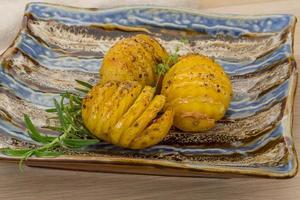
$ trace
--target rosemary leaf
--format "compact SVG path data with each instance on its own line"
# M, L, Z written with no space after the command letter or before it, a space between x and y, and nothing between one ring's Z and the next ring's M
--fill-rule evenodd
M80 96L76 94L67 93L63 93L62 92L61 97L63 97L67 99L71 98L70 97L71 94L73 97L74 102L79 105L81 105L82 101L81 97Z
M56 157L64 154L62 153L64 152L52 151L35 151L34 154L35 156L40 157Z
M73 95L70 95L69 102L70 107L71 111L74 111L74 104Z
M41 134L40 133L37 129L33 124L28 115L25 114L24 116L24 120L26 128L28 129L28 133L29 135L34 141L39 142L45 144L51 142L55 137L46 136Z
M90 91L88 90L76 87L75 90L85 93L88 93Z
M56 108L51 108L44 110L49 113L55 113L56 112Z
M60 124L62 128L62 129L66 129L66 127L65 118L64 118L62 110L59 104L55 98L54 100L54 104L57 111L58 116Z
M93 145L99 143L99 140L95 139L74 139L66 138L61 141L67 146L67 147L76 149L77 148L81 148L86 146Z
M76 79L75 81L82 86L86 87L87 89L91 89L93 86L87 82L86 82L79 80Z
M5 154L4 155L16 157L24 157L24 155L25 155L30 151L33 149L19 149L3 148L5 149L1 149L1 153Z
M186 45L187 44L191 43L190 42L188 38L181 38L180 41L181 42Z

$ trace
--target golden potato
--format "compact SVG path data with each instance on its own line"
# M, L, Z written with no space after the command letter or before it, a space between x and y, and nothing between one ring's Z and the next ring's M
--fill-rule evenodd
M83 100L82 113L83 122L87 129L97 137L105 141L122 147L131 148L130 145L134 139L136 144L135 148L147 147L156 144L161 141L168 132L170 128L169 124L172 123L172 119L158 130L150 128L153 121L164 106L166 98L162 95L157 95L153 98L155 91L154 87L146 86L143 89L141 84L135 81L126 81L122 82L118 81L108 81L108 82L96 85L91 90ZM173 112L168 111L163 115L164 116L160 121L172 118L173 120ZM137 137L142 138L144 137L139 134L145 135L144 142L140 143L135 140ZM147 134L144 133L145 130Z
M153 97L155 92L154 88L153 88L149 86L145 86L145 87L134 103L128 110L118 121L114 127L112 129L110 135L110 140L112 144L118 144L121 136L123 132L125 132L130 126L144 111L147 108L151 101Z
M98 121L100 117L101 118L103 112L104 114L104 110L99 110L104 108L104 102L106 102L108 98L112 95L117 87L115 83L110 82L103 85L97 84L99 85L94 86L87 96L85 98L83 101L82 115L83 119L85 122L85 126L92 132L94 132L97 137L101 138L104 136L101 136L99 132L96 130L98 127L95 121ZM93 104L92 105L94 106L87 106L89 105ZM97 99L97 101L94 100Z
M93 87L92 89L83 100L82 116L85 126L99 138L106 141L109 141L108 133L108 129L115 124L119 117L123 115L131 105L140 93L141 89L141 85L136 82L121 82L115 81L113 82L108 82L104 84L99 84Z
M173 123L173 116L174 114L172 109L168 109L163 115L154 122L140 134L130 143L130 148L135 149L142 149L156 144L163 140L164 137L166 136L170 129Z
M232 95L232 88L230 80L220 65L219 65L210 58L200 55L192 54L183 57L174 65L171 68L166 74L163 80L162 90L162 94L167 97L167 102L165 108L173 108L175 113L174 120L174 126L184 131L189 131L194 132L207 130L215 126L215 122L223 117L230 103Z
M134 123L130 126L126 132L123 132L119 141L120 145L124 147L129 147L129 145L133 139L137 137L147 126L157 115L159 111L163 108L165 101L165 97L162 95L156 95L149 105L146 109Z
M220 102L208 97L203 97L199 96L195 97L189 96L184 98L178 98L170 102L167 106L174 109L175 113L181 116L174 119L174 124L177 124L177 128L184 130L188 130L193 132L203 130L214 127L214 122L220 119L224 116L225 110L224 104Z
M143 34L139 34L135 36L134 39L136 41L143 45L144 48L150 52L150 53L154 58L156 62L156 63L160 63L169 56L165 49L164 49L158 41L151 37L147 35Z
M155 69L158 63L168 56L168 55L164 48L154 39L147 35L140 34L133 37L123 39L115 44L107 53L104 58L100 71L101 82L104 83L111 80L124 81L137 81L143 85L143 86L147 85L154 86L157 78L155 73Z
M99 119L99 123L103 122L102 132L106 134L108 136L109 132L114 126L117 122L120 119L133 103L140 93L142 88L142 86L136 82L135 83L121 82L118 88L115 92L114 94L111 98L110 104L111 104L109 111L100 121Z

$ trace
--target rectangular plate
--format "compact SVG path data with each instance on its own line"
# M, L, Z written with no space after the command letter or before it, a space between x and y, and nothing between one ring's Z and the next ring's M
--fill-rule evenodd
M297 79L297 71L293 53L293 36L296 18L290 15L271 15L251 16L204 14L194 11L156 7L126 7L103 10L97 9L85 9L38 3L31 3L26 8L23 26L14 42L3 54L0 59L0 147L26 147L34 142L27 135L22 120L24 112L28 114L44 133L55 134L43 127L54 122L46 119L52 114L44 112L45 108L52 107L52 99L58 97L60 92L75 89L75 78L93 83L98 82L98 72L103 56L114 43L122 38L139 33L147 33L158 39L169 52L174 52L179 45L181 55L190 52L203 54L212 57L223 66L233 82L234 98L224 119L220 121L214 129L203 133L193 134L172 130L162 143L151 148L138 151L124 149L104 143L88 147L84 152L52 158L29 158L27 165L35 166L96 171L187 176L217 176L250 175L280 178L293 177L297 171L297 160L292 135L292 120L293 104ZM0 155L1 159L17 162L16 158ZM184 46L180 40L187 37L190 42Z

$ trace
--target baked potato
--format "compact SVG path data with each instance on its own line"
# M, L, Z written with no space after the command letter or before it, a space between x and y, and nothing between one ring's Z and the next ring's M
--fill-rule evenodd
M157 144L164 138L171 128L173 121L173 113L172 108L166 110L166 111L162 116L157 119L158 114L164 107L166 99L163 95L158 95L154 96L155 90L153 87L147 86L144 87L139 83L135 81L109 81L105 83L100 83L93 87L83 100L82 109L82 117L85 127L98 138L110 143L127 148L142 149Z
M156 82L157 78L155 71L157 64L162 62L162 60L167 58L168 54L164 48L154 39L147 35L141 34L128 38L123 39L118 42L112 47L110 49L104 57L102 65L100 69L100 77L102 83L113 80L122 81L137 81L144 86L147 85L154 86Z
M171 68L166 74L163 80L162 89L162 94L166 96L167 100L165 107L165 109L173 108L175 113L174 120L174 126L181 130L192 132L204 131L212 128L215 126L215 122L223 117L230 103L232 95L232 86L230 80L220 65L213 60L203 55L192 54L183 57L174 65Z

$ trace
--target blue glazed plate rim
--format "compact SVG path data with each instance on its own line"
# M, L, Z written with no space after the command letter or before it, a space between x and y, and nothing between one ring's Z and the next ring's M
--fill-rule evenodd
M246 15L240 14L224 13L208 12L208 11L189 8L185 8L171 7L156 5L146 4L127 6L116 6L99 8L95 7L80 7L68 5L65 5L57 3L37 2L31 2L26 4L25 10L29 10L27 9L32 5L43 5L47 6L58 7L67 9L82 10L93 12L98 11L108 12L113 10L117 11L129 9L149 9L166 10L189 13L211 17L225 18L224 17L232 19L241 19L245 20L253 18L253 19L257 18L270 17L276 17L280 15L288 16L292 18L297 19L296 15L285 13L263 14L258 14Z

